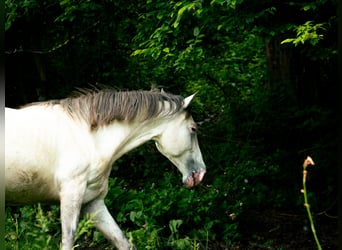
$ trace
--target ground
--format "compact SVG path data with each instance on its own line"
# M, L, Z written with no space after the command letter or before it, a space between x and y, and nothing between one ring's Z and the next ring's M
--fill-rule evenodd
M239 230L244 237L239 246L227 248L220 248L229 250L240 249L253 249L300 250L306 250L317 249L308 218L303 207L304 212L300 214L296 210L296 212L279 209L270 209L262 211L249 211L241 220ZM329 215L328 213L322 213L319 215L315 216L315 227L321 245L323 250L333 249L337 249L338 233L338 220L336 216Z

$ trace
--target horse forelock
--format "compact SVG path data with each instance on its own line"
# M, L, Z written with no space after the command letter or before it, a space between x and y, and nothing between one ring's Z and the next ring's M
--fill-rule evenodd
M184 97L163 92L149 91L124 91L102 90L84 93L76 97L71 97L56 101L56 100L40 103L40 105L52 105L59 104L72 118L86 121L92 131L100 127L108 125L114 121L141 122L155 117L168 116L173 115L183 109Z

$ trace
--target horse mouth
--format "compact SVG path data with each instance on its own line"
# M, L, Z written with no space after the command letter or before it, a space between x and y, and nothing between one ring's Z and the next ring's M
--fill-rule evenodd
M188 188L190 188L199 184L202 180L206 172L206 170L202 168L200 172L192 171L192 174L189 176L187 178L184 182L185 186Z

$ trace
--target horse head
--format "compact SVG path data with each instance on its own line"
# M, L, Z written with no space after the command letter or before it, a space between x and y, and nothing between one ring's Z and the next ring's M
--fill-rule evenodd
M197 138L197 127L191 115L186 110L186 109L195 95L195 94L184 99L182 111L177 113L167 124L160 135L155 138L157 149L175 165L183 175L183 182L187 188L193 187L201 182L206 172L206 167L203 161Z

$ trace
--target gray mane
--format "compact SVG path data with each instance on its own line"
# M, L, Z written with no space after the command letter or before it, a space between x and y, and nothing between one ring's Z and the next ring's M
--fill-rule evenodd
M59 104L73 118L84 120L89 124L91 130L94 130L102 126L108 125L115 120L120 121L125 121L129 122L134 121L142 122L148 119L162 115L172 115L178 112L183 108L184 98L180 96L158 91L124 91L102 90L100 91L94 91L79 95L78 97L70 97L65 99L49 101L44 103L49 105ZM165 101L169 103L169 105L165 106Z

